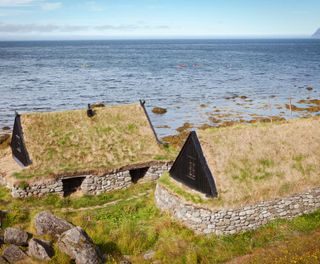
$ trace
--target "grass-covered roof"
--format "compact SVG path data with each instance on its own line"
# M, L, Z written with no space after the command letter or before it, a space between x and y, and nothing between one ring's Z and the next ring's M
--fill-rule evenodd
M246 125L239 125L223 128L211 128L197 132L204 155L214 178L218 193L218 199L201 199L187 188L176 182L171 178L165 177L160 181L174 192L185 197L190 201L199 201L204 204L215 207L230 207L267 200L302 192L308 189L320 186L320 117L293 120L277 123L265 123Z
M320 118L303 119L293 120L283 123L245 125L216 129L208 129L203 131L199 131L199 137L206 159L214 177L221 200L229 204L244 202L253 202L278 197L303 191L308 188L320 186Z
M96 114L91 118L87 117L86 109L60 112L23 114L21 119L25 143L27 150L32 161L32 165L14 175L19 179L48 176L53 176L70 175L82 173L93 173L98 174L112 171L120 168L152 163L158 160L168 160L171 158L168 150L158 144L149 124L143 109L139 104L131 104L133 105L112 106L96 108L94 110Z

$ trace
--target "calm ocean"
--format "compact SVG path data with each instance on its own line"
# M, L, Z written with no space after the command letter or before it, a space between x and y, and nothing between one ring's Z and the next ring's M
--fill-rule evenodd
M320 98L320 40L301 39L299 40L166 40L106 41L0 42L0 127L6 125L12 126L15 110L20 112L31 111L46 111L83 108L90 102L103 102L109 104L119 104L136 102L140 99L145 99L152 121L156 127L166 125L171 128L157 128L158 134L163 135L172 133L175 128L186 122L197 124L209 123L208 119L215 108L222 113L230 114L230 118L249 118L254 114L266 116L279 115L286 117L297 117L295 113L291 115L284 106L291 96L293 104L300 99L313 98ZM155 106L168 108L167 114L160 116L153 115L150 110ZM307 86L313 86L312 92L307 90ZM235 97L246 96L246 100Z

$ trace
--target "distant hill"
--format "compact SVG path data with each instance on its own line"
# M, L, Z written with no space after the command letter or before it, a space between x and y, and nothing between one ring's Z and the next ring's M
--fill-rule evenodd
M320 28L311 36L314 38L320 38Z

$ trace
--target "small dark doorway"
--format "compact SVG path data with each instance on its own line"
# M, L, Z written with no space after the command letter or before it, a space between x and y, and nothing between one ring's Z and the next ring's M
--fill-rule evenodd
M131 178L131 179L133 183L137 183L139 179L143 178L146 174L149 169L149 167L147 167L143 168L133 169L129 171Z
M64 197L71 195L71 194L76 192L81 189L80 188L80 187L85 178L86 177L76 177L74 178L62 179L63 187Z

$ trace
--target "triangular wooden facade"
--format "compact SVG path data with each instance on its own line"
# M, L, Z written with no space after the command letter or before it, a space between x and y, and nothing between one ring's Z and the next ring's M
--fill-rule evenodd
M170 175L176 180L185 184L191 188L203 193L209 196L213 197L217 197L217 191L214 179L205 158L198 138L196 132L192 131L189 135L183 147L170 170Z
M24 166L28 166L32 163L29 157L29 155L25 145L22 127L21 124L21 116L18 114L16 114L13 130L11 144L11 146L13 157L19 164Z

